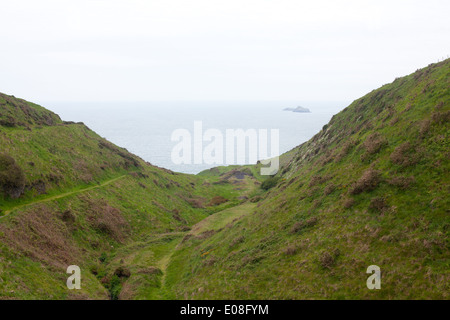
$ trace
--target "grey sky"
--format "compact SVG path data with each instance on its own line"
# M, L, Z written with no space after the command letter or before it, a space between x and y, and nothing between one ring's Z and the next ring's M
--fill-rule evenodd
M222 1L208 0L94 0L0 1L0 91L37 102L44 101L229 100L336 100L350 101L402 75L410 73L450 54L450 1L395 1L353 1L231 0Z

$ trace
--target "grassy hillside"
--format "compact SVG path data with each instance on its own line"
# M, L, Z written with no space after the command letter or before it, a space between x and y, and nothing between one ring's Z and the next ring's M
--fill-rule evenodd
M449 298L450 268L449 164L450 60L427 67L375 90L354 102L336 116L312 139L281 156L279 173L274 177L259 176L260 165L219 167L207 170L195 176L176 173L154 166L105 140L81 123L65 122L52 112L29 102L0 93L0 299L324 299L350 299ZM82 269L82 289L71 291L66 288L66 267L75 264ZM366 268L378 264L382 273L381 290L368 290Z
M0 93L0 298L58 298L118 298L123 285L136 269L136 264L128 265L126 261L111 264L118 251L132 244L138 244L154 236L188 231L193 224L216 212L240 202L240 192L230 183L215 183L219 178L208 179L176 173L156 167L105 140L81 123L63 122L53 113L39 106ZM73 264L81 266L83 285L81 291L70 291L65 287L66 267ZM124 277L119 270L127 270Z
M172 298L219 299L320 299L324 298L341 299L373 299L427 298L448 299L450 290L450 246L449 177L450 59L438 64L434 64L384 86L355 101L331 120L317 135L282 158L283 166L276 177L270 179L273 187L263 194L255 209L222 229L209 232L206 237L187 237L177 249L168 267L169 290ZM366 268L371 265L379 265L382 273L382 290L368 290L366 286Z

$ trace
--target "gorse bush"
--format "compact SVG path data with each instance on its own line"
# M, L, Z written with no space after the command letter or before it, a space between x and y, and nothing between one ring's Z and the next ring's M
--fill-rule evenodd
M278 182L280 178L278 177L270 177L261 184L261 188L264 190L268 190L272 188L277 185Z
M298 249L295 245L290 245L286 247L283 251L284 254L290 256L288 255L293 255L297 253Z
M324 251L319 257L319 262L323 269L331 269L336 263L337 258L340 256L340 250L336 248L336 249L329 251Z
M15 127L17 125L16 121L13 117L9 116L8 116L3 119L0 118L0 126L11 127Z
M370 168L366 170L358 181L354 183L350 191L351 194L359 194L363 192L374 190L378 185L380 183L381 177L380 179L381 174L380 172L371 168Z
M295 223L292 227L290 231L291 234L294 234L299 232L303 230L304 229L311 227L317 224L318 220L317 217L312 217L305 221L300 221Z
M379 153L382 148L388 144L387 140L377 132L370 134L365 141L364 140L363 146L366 152L365 153L361 155L361 160L363 161L367 160L370 156Z
M395 148L390 157L391 161L396 164L402 167L405 167L413 165L418 161L418 156L415 152L414 148L411 144L411 143L408 141Z
M371 200L369 206L369 210L373 212L378 212L378 213L382 212L388 208L385 198L381 197L376 197L372 199Z
M0 154L0 189L4 194L5 196L9 196L12 198L16 198L20 197L24 190L25 184L25 176L22 169L20 168L12 157L6 154Z
M228 201L229 200L221 196L216 196L212 198L209 204L209 206L215 206L219 205Z
M335 158L335 161L338 162L342 160L355 146L358 143L354 140L349 140L344 143L342 148L337 154Z
M372 154L378 153L383 146L387 144L387 141L377 132L373 132L375 133L370 134L364 142L363 144L365 149L366 149L367 153Z
M120 278L129 278L131 276L131 272L127 267L121 266L115 270L114 275L118 276Z

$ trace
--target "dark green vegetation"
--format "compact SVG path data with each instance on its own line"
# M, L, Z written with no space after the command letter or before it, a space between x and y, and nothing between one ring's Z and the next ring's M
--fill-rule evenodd
M101 138L82 124L61 121L58 116L36 105L5 95L0 96L0 298L111 299L257 298L280 299L322 298L343 299L449 298L450 268L449 168L450 64L449 60L427 67L382 87L357 100L337 115L312 139L282 156L278 175L267 178L259 175L260 165L220 167L205 171L196 176L175 173L152 165ZM82 290L70 291L65 286L67 265L79 265L82 270ZM382 272L381 290L368 290L366 285L368 265L378 265Z
M16 163L14 159L10 156L6 154L0 154L0 190L3 194L12 198L18 198L23 192L25 184L25 176L22 170Z

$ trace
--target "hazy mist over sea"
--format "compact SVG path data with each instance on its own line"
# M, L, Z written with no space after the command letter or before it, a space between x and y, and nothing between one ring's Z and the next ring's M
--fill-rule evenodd
M171 133L177 129L187 129L193 137L194 131L194 121L202 121L204 133L207 129L219 129L225 137L225 129L269 129L279 129L280 139L280 154L285 152L308 140L318 132L331 118L335 114L347 106L350 102L308 102L280 101L204 101L198 102L184 101L162 102L82 102L57 102L43 103L44 106L59 114L62 119L68 121L82 121L90 128L103 137L139 156L152 164L178 172L195 173L218 165L174 164L171 159L171 152L177 142L171 141ZM298 113L282 110L286 107L295 107L299 105L310 109L312 113ZM204 142L205 146L210 142Z

